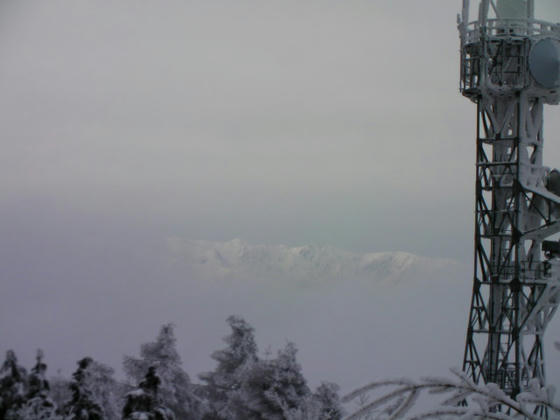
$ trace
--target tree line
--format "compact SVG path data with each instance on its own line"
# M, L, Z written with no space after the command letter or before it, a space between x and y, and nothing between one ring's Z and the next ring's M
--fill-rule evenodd
M279 420L341 420L343 413L337 384L323 383L313 391L309 387L296 358L297 349L293 343L289 343L277 353L276 357L259 357L253 329L243 318L232 316L226 320L232 332L224 338L226 346L210 355L216 362L215 370L198 375L201 383L193 383L182 367L181 359L176 349L176 340L172 323L163 325L155 341L141 345L140 357L125 356L123 367L129 381L116 381L113 368L87 357L79 360L70 380L59 375L46 379L47 368L42 350L37 352L36 363L29 372L19 364L15 353L9 349L0 370L0 419L9 420Z

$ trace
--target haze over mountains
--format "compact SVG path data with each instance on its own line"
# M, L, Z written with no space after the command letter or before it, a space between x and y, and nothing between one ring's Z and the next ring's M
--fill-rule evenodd
M283 277L285 281L324 282L328 280L345 280L368 279L373 283L384 282L388 280L398 281L412 275L442 274L444 270L455 270L460 266L455 260L420 257L406 252L354 253L327 246L319 246L309 245L294 247L282 245L252 245L239 239L223 242L186 240L179 238L169 238L167 243L175 263L184 265L200 274L217 277L261 276L262 281Z
M68 249L66 264L55 266L50 258L37 259L29 278L18 277L17 269L8 280L10 290L16 290L18 281L26 283L28 291L16 297L7 293L0 295L1 318L0 326L3 336L0 351L15 348L24 363L30 364L35 347L44 347L51 374L60 368L66 376L73 370L76 361L87 354L120 370L122 354L137 354L140 344L154 338L161 324L171 321L177 325L178 347L187 371L196 382L196 375L213 367L211 352L224 346L220 339L228 333L225 319L232 314L242 315L256 330L256 337L262 353L274 352L288 341L295 342L305 374L313 385L325 380L337 382L346 390L381 377L446 374L448 368L461 363L471 284L471 267L453 260L423 257L403 252L355 253L326 246L311 245L297 246L251 244L238 239L221 242L191 240L174 237L155 243L142 243L127 250L120 249L118 260L108 258L107 248L90 246L87 258L95 262L96 272L87 269L80 249ZM549 345L560 335L551 331Z
M228 332L225 320L231 314L241 315L254 327L261 353L274 352L289 340L295 342L304 373L314 386L321 380L337 381L344 391L383 377L446 374L448 367L461 364L472 284L472 246L476 108L457 93L458 36L455 18L461 1L375 1L169 2L162 8L159 2L50 2L0 2L2 110L0 114L3 137L0 218L0 354L13 347L25 366L31 367L37 346L44 349L50 375L59 369L68 377L79 359L87 355L120 370L123 354L137 354L141 344L154 339L162 323L175 322L180 354L191 379L215 366L209 355L224 346L222 339ZM545 165L560 166L559 106L545 110ZM558 314L547 332L545 349L549 381L560 380L560 355L551 344L560 340L560 318ZM419 256L446 256L460 261ZM400 249L412 252L376 252Z
M222 346L221 338L228 333L224 320L231 314L241 315L255 327L257 340L263 352L274 352L289 340L296 343L305 373L314 384L324 380L336 381L347 388L381 376L426 374L440 366L440 372L460 362L470 287L469 268L453 260L428 258L401 252L375 253L354 253L327 246L298 246L250 244L238 239L224 242L195 241L175 237L152 243L139 241L124 249L108 241L96 245L93 239L84 250L79 247L63 248L67 260L53 263L61 249L45 248L32 263L14 248L10 272L5 272L8 293L0 295L2 341L0 351L14 347L24 362L30 362L36 347L44 347L51 374L60 368L66 374L72 371L77 358L89 355L119 369L123 354L136 354L140 344L153 338L162 323L176 322L179 348L187 371L195 380L197 374L214 366L209 354Z

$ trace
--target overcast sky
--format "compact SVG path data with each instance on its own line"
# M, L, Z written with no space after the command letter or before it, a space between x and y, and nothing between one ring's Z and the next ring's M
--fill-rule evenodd
M475 106L458 94L458 44L455 19L461 3L447 0L271 1L51 1L45 2L1 0L0 5L0 119L2 150L0 157L0 210L3 220L28 231L62 222L77 229L102 225L161 236L177 235L191 238L225 240L238 237L254 242L297 244L322 243L359 251L403 250L426 255L470 260L472 255ZM558 109L547 111L545 160L552 166L560 160Z
M461 5L459 0L284 0L46 1L0 0L0 274L12 303L22 296L37 303L49 289L70 301L88 293L79 279L122 279L122 286L131 278L157 276L139 262L169 236L218 241L241 238L252 243L299 245L322 244L354 251L406 251L422 255L457 259L471 267L474 215L475 106L458 93L459 62L456 17ZM545 164L560 166L560 110L547 108ZM57 283L77 281L74 291L56 291ZM81 307L78 300L64 309L69 317ZM31 331L36 318L18 320ZM0 314L7 326L9 306L3 305ZM145 336L156 335L153 327Z
M100 225L161 236L176 235L197 239L225 240L237 237L253 242L297 244L321 243L359 251L403 250L426 255L470 260L472 252L475 107L458 94L458 44L455 19L461 3L446 0L274 1L54 1L42 2L1 0L0 5L0 123L3 149L0 159L0 213L9 225L29 232L62 223L77 230ZM546 155L560 158L560 145L549 134ZM547 120L547 133L555 133L555 111Z

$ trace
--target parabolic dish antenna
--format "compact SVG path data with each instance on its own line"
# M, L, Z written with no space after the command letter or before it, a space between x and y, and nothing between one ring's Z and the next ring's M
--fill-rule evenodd
M542 86L548 89L560 87L560 42L552 39L547 38L539 41L531 48L529 59L529 65L530 71L534 79Z

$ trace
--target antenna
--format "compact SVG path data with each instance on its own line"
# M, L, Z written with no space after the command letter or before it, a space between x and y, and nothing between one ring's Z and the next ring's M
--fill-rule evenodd
M560 24L535 18L551 16L551 7L560 17L560 2L544 0L464 0L459 26L461 37L461 65L460 88L462 94L477 105L476 150L476 191L474 257L474 279L463 363L463 370L476 382L495 383L512 398L529 387L530 381L537 379L541 386L545 385L545 364L543 350L543 338L546 327L556 311L560 300L560 243L549 239L560 231L560 185L558 172L543 166L543 108L545 104L558 104L560 99ZM539 415L547 417L542 409Z

